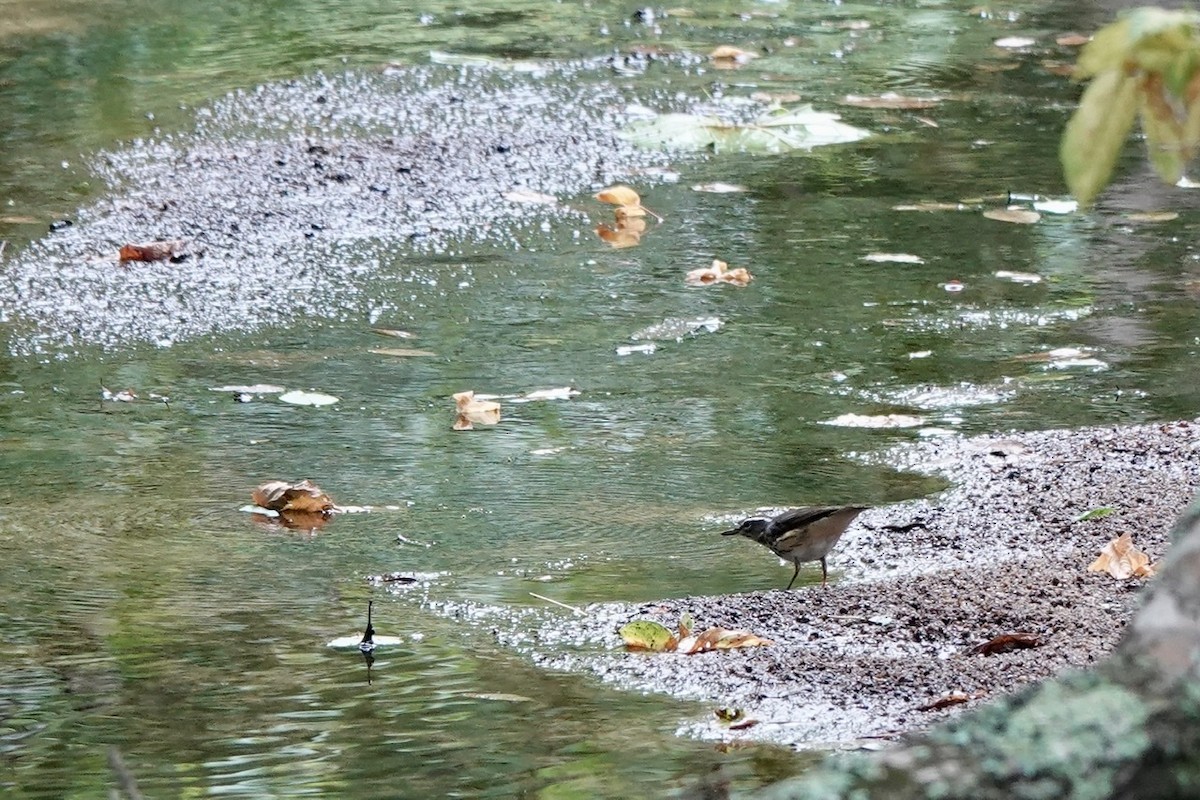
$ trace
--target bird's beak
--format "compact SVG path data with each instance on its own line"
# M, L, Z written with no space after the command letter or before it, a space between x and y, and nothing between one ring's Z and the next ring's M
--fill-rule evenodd
M724 531L719 535L726 536L735 535L739 533L739 529L732 529L730 530Z

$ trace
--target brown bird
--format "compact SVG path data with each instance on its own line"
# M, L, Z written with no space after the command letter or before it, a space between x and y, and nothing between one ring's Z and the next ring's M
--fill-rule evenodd
M752 517L745 520L735 529L721 532L725 536L742 535L766 547L782 559L794 562L795 570L787 588L792 588L802 562L820 561L822 569L822 586L827 585L827 572L826 557L850 524L867 506L823 506L791 509L773 517Z

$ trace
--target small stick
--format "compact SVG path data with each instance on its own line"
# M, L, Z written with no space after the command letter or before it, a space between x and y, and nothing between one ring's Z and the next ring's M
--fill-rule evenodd
M119 750L115 746L109 748L108 757L108 763L122 791L132 800L143 800L143 796L140 791L135 778L125 764Z
M529 592L530 595L536 598L564 608L572 611L579 615L585 615L585 612L580 608L563 603L552 598L541 595L533 592Z

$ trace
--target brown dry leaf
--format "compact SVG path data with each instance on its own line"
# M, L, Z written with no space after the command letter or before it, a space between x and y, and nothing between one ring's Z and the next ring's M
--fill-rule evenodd
M326 513L332 511L335 505L331 498L327 495L315 484L308 480L292 484L282 481L270 481L260 485L252 493L252 501L259 507L280 512L289 511L313 513Z
M1067 47L1077 47L1088 43L1092 37L1074 32L1069 32L1059 35L1055 40L1057 45Z
M119 253L119 261L124 262L132 261L147 262L153 262L169 260L174 262L184 260L189 254L186 240L166 240L139 244L127 244L121 247Z
M1021 66L1020 62L1003 62L979 64L975 66L977 70L988 73L997 73L1015 70Z
M685 282L690 285L697 286L706 286L718 283L726 283L737 286L747 286L753 279L752 275L744 268L729 270L726 262L715 259L710 267L692 270L685 276Z
M452 396L456 404L457 417L453 426L453 430L472 430L475 422L482 425L497 425L500 420L500 404L490 400L475 400L473 391L458 392Z
M1141 578L1150 577L1155 574L1154 568L1150 565L1148 556L1133 545L1132 538L1128 532L1104 545L1100 556L1087 567L1088 572L1107 572L1116 579L1123 580L1136 577Z
M772 640L764 639L746 630L732 630L719 627L712 627L698 634L690 635L680 639L676 647L676 651L688 655L715 650L720 650L769 645L774 644Z
M1126 219L1133 222L1154 223L1173 221L1179 217L1178 212L1170 211L1148 211L1144 212L1132 212L1125 215Z
M594 197L602 202L617 206L640 206L640 195L630 187L623 185L613 185L596 193Z
M615 208L615 218L618 223L622 223L631 220L645 217L647 213L646 209L639 205L624 205Z
M1040 221L1041 216L1038 212L1018 207L1010 207L1002 209L988 209L983 212L984 217L997 221L1018 224L1033 224Z
M985 692L969 693L959 690L945 693L932 701L916 708L919 711L933 711L968 702L972 700L981 698L985 696Z
M723 45L717 47L709 53L709 58L713 63L714 67L721 69L730 69L739 67L759 57L757 53L746 51L730 45Z
M605 223L601 223L593 230L600 239L617 249L632 247L640 243L641 231L628 226L619 224L614 227Z
M23 215L0 215L0 224L36 224L42 221L37 218Z
M931 108L941 103L941 98L921 98L904 96L894 92L887 92L879 96L846 95L839 101L841 104L861 108L914 110Z
M1074 66L1072 63L1050 59L1041 60L1041 65L1048 73L1062 77L1070 77L1074 72Z
M991 655L1003 653L1018 649L1034 648L1042 646L1044 642L1041 637L1035 634L1018 632L999 635L971 649L969 653L973 655Z

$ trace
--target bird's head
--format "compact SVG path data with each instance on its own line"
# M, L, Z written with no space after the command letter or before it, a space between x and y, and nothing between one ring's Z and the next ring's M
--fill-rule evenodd
M743 520L737 528L721 532L723 536L740 535L751 537L755 537L763 533L771 522L770 518L762 517L752 517Z

